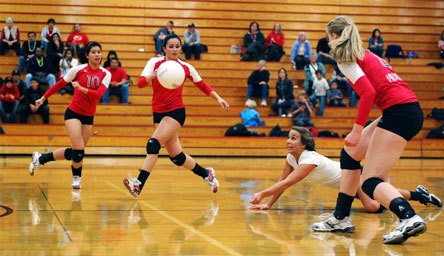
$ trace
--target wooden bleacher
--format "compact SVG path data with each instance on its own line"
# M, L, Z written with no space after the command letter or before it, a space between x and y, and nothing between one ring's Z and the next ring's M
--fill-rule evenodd
M260 17L259 23L264 36L268 34L277 18L284 30L286 41L284 49L287 53L280 63L267 63L271 74L270 105L275 95L274 85L279 67L285 67L296 84L301 86L304 78L304 72L291 70L288 53L299 32L305 30L314 50L319 39L325 36L325 24L339 14L350 15L356 22L366 45L373 29L380 28L386 44L400 44L404 50L416 50L421 58L412 60L394 59L390 63L403 79L409 83L420 100L425 116L435 107L444 108L444 102L438 98L444 96L442 88L444 71L426 65L431 62L439 62L439 53L436 46L444 21L444 1L429 1L425 7L423 1L386 0L382 1L322 0L316 2L283 0L277 5L271 0L247 0L240 3L234 0L214 1L197 0L193 1L146 1L138 0L117 2L109 0L52 1L48 0L0 0L0 20L12 15L25 40L27 31L35 31L38 35L49 17L55 18L65 40L76 21L82 24L82 32L88 34L89 38L100 42L104 49L103 58L111 50L116 50L123 65L135 83L148 59L154 55L152 35L169 20L174 20L176 33L182 35L188 23L195 22L200 31L202 42L208 45L210 51L202 55L202 61L190 61L199 72L232 106L229 112L222 111L211 98L206 97L189 83L185 85L184 96L188 116L185 126L180 132L182 142L188 153L196 155L226 155L281 156L285 154L284 138L226 138L222 136L228 127L240 121L239 113L244 107L246 91L246 79L257 63L240 62L238 55L228 53L231 44L240 44L250 22ZM129 105L112 104L99 106L95 120L94 133L87 149L88 154L105 154L144 155L146 140L153 131L151 104L152 88L139 89L132 85ZM40 117L29 117L32 125L18 124L1 124L7 135L0 135L0 154L28 154L32 151L70 145L63 123L63 113L71 96L58 94L50 98L51 125L42 125ZM427 132L439 125L437 121L426 119L423 129L409 145L403 157L444 157L444 141L425 139ZM333 130L345 135L351 127L356 113L356 108L332 108L326 107L324 118L312 118L318 130ZM265 127L251 128L259 132L268 133L277 123L287 129L291 126L291 118L269 117L272 112L268 107L258 107L261 117L267 122ZM331 156L338 156L343 139L317 139L318 151ZM0 77L8 76L17 65L17 58L10 52L5 56L0 56ZM377 118L379 110L373 110L370 118ZM327 79L331 76L332 69L328 66Z

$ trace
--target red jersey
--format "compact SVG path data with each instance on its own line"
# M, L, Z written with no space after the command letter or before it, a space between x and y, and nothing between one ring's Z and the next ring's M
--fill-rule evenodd
M121 67L117 67L117 69L116 70L112 70L111 67L109 67L105 69L108 70L111 74L111 82L120 82L125 79L126 80L128 78L125 69Z
M14 84L13 84L11 88L7 88L6 84L4 84L0 89L0 101L10 102L14 102L15 101L20 100L20 96L18 87Z
M156 76L151 82L153 89L152 106L153 112L159 113L163 113L172 111L184 107L182 95L183 89L183 84L175 89L168 89L162 86ZM185 72L185 78L189 78L194 84L197 87L204 93L208 96L213 90L199 75L193 66L183 61L178 59L177 61L183 68ZM163 62L167 61L165 57L156 57L150 59L147 63L139 79L138 86L141 88L147 85L146 82L146 76L150 74L160 66Z
M407 83L402 80L385 60L368 51L365 51L363 60L357 60L357 62L349 63L341 63L338 65L341 71L351 83L356 92L361 96L361 102L358 111L357 123L361 124L365 123L372 106L374 102L382 111L394 105L416 102L418 101L414 93Z
M63 88L66 84L75 80L77 82L83 87L89 89L87 94L74 89L74 94L68 108L79 114L87 116L91 116L95 115L97 103L106 91L110 83L111 75L107 70L100 66L100 68L96 70L92 70L88 64L81 64L83 65L76 66L70 69L64 77L60 80L45 93L45 98L49 98L54 93Z
M88 44L89 40L86 34L80 33L71 33L68 37L66 41L68 43L81 44L85 45Z

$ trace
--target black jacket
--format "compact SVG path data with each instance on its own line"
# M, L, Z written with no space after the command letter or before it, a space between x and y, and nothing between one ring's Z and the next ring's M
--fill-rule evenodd
M247 47L254 41L252 36L250 32L246 33L243 39L244 46ZM263 45L264 45L265 48L265 38L263 34L259 31L256 35L256 42L258 42Z
M294 100L293 89L293 84L291 80L289 79L282 80L284 81L278 80L276 83L276 94L277 96L276 100L283 99L287 101Z
M29 104L31 104L35 105L35 101L41 98L45 93L45 92L42 88L38 87L38 89L34 91L31 86L30 88L26 89L25 93L24 102L25 106L29 107ZM47 106L48 105L48 101L46 99L43 104L43 106Z
M258 86L260 82L265 81L268 85L270 74L268 70L259 71L261 70L256 70L252 72L248 78L248 83L249 85Z

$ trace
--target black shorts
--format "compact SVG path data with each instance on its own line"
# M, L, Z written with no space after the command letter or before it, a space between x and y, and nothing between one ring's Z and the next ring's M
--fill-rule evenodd
M84 125L93 125L94 117L95 116L87 116L79 114L67 108L64 115L64 120L74 119L78 119Z
M167 116L172 118L178 122L181 126L183 126L185 122L186 116L185 108L182 108L178 109L168 112L161 113L153 112L153 120L154 124L159 123L162 119L162 118Z
M396 134L404 138L405 140L410 141L421 129L423 125L423 114L420 106L418 102L413 102L415 103L410 103L395 105L388 108L384 110L381 120L378 122L377 127L387 130Z

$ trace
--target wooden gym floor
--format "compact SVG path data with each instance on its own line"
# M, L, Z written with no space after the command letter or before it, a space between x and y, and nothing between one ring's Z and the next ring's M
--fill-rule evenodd
M309 228L319 214L331 212L335 203L337 191L319 186L311 187L306 184L299 184L287 190L271 211L253 212L248 210L248 201L253 193L272 184L278 179L285 158L196 158L202 165L215 167L221 186L218 194L211 194L208 186L192 173L176 167L166 158L160 158L157 166L138 200L132 198L122 184L123 177L130 171L135 173L144 158L86 158L81 191L75 191L70 188L71 176L68 162L52 162L38 170L35 176L30 177L27 170L30 157L7 157L0 160L0 255L279 255L444 255L444 216L441 209L423 206L416 202L411 202L418 214L428 221L428 231L423 235L409 240L403 245L383 245L381 241L383 235L394 227L396 218L389 213L377 214L366 214L359 202L355 201L352 215L357 232L349 234L313 233ZM423 184L439 197L444 198L444 177L443 160L415 160L403 159L392 172L391 182L397 186L412 190L419 184Z

